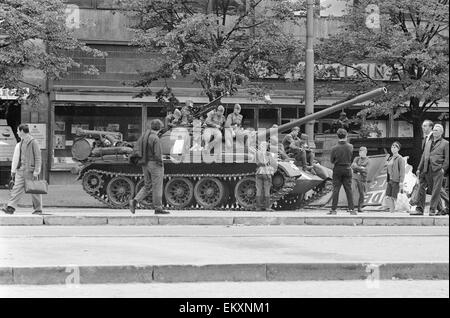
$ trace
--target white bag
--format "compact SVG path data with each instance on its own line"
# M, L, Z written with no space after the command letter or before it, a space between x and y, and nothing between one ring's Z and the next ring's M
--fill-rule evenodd
M399 193L397 198L395 210L398 212L410 212L411 208L411 204L410 206L409 201L407 194L403 192Z

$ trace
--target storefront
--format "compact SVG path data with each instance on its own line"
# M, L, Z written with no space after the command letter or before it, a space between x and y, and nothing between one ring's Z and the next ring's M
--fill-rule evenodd
M0 88L0 188L6 187L10 177L11 164L15 146L18 140L18 137L16 132L18 126L21 122L21 106L20 101L16 93L16 91L4 88ZM26 96L22 97L26 99Z

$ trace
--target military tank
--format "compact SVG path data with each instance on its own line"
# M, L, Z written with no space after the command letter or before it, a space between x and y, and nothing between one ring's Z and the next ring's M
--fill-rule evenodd
M163 203L166 209L194 209L213 210L217 209L250 210L255 206L256 200L255 173L256 169L254 150L248 142L240 146L236 141L231 149L227 149L223 143L211 153L195 148L196 137L203 129L195 125L191 127L177 127L164 132L160 135L163 151L165 172L164 181ZM108 132L90 131L78 129L72 149L73 159L81 163L78 179L82 180L83 188L87 193L111 208L128 208L129 201L144 185L141 167L131 164L129 158L134 145L122 140L118 136ZM301 170L291 161L285 161L278 159L271 192L271 202L276 209L293 209L298 207L298 200L303 200L305 193L317 188L316 197L320 192L328 176L321 176ZM366 101L387 92L385 88L380 88L278 127L278 132L283 132L312 120L319 118L347 106ZM219 98L206 105L193 110L194 119L202 116L221 102ZM151 194L139 203L138 208L151 209L152 205ZM257 133L256 138L269 138L273 130Z

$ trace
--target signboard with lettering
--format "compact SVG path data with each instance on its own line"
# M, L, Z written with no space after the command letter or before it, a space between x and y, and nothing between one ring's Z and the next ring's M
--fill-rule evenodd
M6 120L0 120L0 161L12 161L12 158L14 153L14 149L17 142L12 130L10 127L6 125Z
M34 124L27 124L29 125L30 133L33 137L37 141L39 145L41 150L46 149L47 141L47 133L46 124L36 124L32 123Z
M19 98L19 96L17 94L18 89L14 89L4 88L0 87L0 99L10 100L14 100ZM26 99L29 95L30 90L28 89L30 88L23 88L25 92L23 96L21 96L22 99Z

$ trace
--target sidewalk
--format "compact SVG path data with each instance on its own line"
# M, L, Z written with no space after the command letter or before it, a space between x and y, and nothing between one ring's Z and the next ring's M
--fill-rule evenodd
M0 229L0 284L63 284L74 277L82 283L124 283L222 281L288 281L311 280L363 280L372 275L376 275L375 279L389 280L394 279L448 279L449 242L447 228L407 228L409 235L374 236L371 229L365 236L366 227L348 236L336 236L341 231L329 226L326 230L314 227L307 230L310 235L317 231L318 236L292 235L303 231L304 227L276 227L271 230L273 235L252 235L252 227L242 227L237 234L235 227L203 227L203 231L190 227L166 227L171 236L154 227L112 227L66 227L63 235L53 235L62 232L56 227L39 227L32 233L28 233L26 228L13 228L3 235ZM378 228L378 233L391 234L389 228ZM192 236L185 233L198 233L203 235ZM124 232L131 235L119 236ZM137 229L139 235L133 236ZM429 235L423 235L425 230Z
M112 209L86 208L45 208L45 215L40 216L32 215L29 208L19 208L16 213L12 215L0 214L0 226L57 225L57 226L68 225L134 225L138 226L153 225L205 225L228 226L244 226L257 225L261 226L300 225L317 225L370 226L376 225L381 226L449 226L449 216L411 216L405 213L369 212L360 213L356 216L352 216L345 211L338 211L338 215L332 216L326 215L327 210L313 210L307 209L300 211L258 212L234 211L205 211L201 210L187 211L171 211L171 215L156 215L150 210L137 210L135 216L125 209L116 210Z

